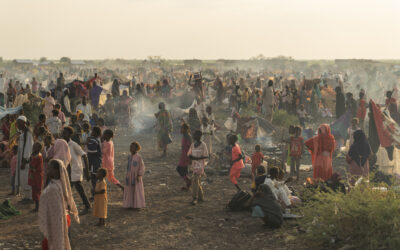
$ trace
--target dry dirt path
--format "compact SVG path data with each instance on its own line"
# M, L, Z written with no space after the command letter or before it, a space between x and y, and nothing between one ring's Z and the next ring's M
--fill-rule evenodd
M90 214L81 217L81 225L73 223L70 230L72 249L302 249L295 241L295 237L298 233L295 221L286 221L281 229L271 230L263 226L261 220L252 218L248 212L229 212L224 208L235 192L227 176L216 175L207 177L204 188L206 201L195 206L190 205L191 194L180 190L183 183L175 170L180 151L180 136L175 136L174 142L170 148L168 158L164 160L158 158L159 153L153 150L155 145L153 136L148 134L136 135L116 135L115 142L115 148L116 176L121 182L124 178L130 141L137 140L142 144L142 153L146 167L144 182L147 208L140 211L127 210L122 208L122 192L115 186L108 184L108 196L109 200L107 226L103 228L94 227L98 220ZM42 236L38 229L37 214L30 212L32 206L18 204L19 198L6 196L10 192L9 181L9 170L0 169L0 202L9 197L15 206L21 211L21 215L0 222L0 249L39 249ZM250 179L241 178L242 186L249 188ZM83 207L81 200L74 190L74 196L79 208ZM88 192L89 183L85 183Z

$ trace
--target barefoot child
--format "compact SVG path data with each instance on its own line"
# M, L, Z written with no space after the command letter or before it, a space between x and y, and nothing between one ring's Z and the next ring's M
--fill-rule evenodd
M189 189L191 185L191 181L189 177L188 176L188 167L190 160L188 156L188 152L190 147L192 143L192 139L190 135L190 130L189 126L185 123L183 123L181 127L182 140L181 143L181 156L178 165L176 169L180 176L184 179L186 186L181 188L183 189L181 190L187 190Z
M34 212L37 212L39 208L39 199L40 197L43 184L43 177L44 173L43 164L43 158L41 153L43 146L40 142L35 142L32 149L32 154L30 159L29 170L28 184L32 187L32 198L35 203L35 207Z
M255 151L252 156L252 175L253 181L255 180L256 174L256 170L258 166L260 166L263 161L264 157L264 156L261 152L261 147L260 145L256 145L255 147Z
M108 129L106 129L103 133L103 140L104 140L102 144L102 167L106 169L107 171L107 177L108 181L116 185L123 190L123 187L117 179L115 178L114 173L114 145L112 140L113 138L113 131Z
M301 135L301 128L297 125L294 129L295 133L293 134L295 135L290 138L290 158L291 156L290 163L290 176L297 176L297 181L299 180L300 176L300 160L303 152L304 146L303 138L299 135Z
M123 204L123 208L145 208L145 198L143 182L142 178L145 170L145 166L141 156L141 155L137 153L141 150L141 145L137 142L132 142L130 146L130 150L131 154L128 159L128 164L126 177L125 181L126 181L124 189Z
M94 195L94 202L93 215L99 219L97 226L105 226L105 220L107 217L107 184L105 180L105 178L107 174L107 170L103 168L99 168L101 169L98 169L96 174L97 180Z

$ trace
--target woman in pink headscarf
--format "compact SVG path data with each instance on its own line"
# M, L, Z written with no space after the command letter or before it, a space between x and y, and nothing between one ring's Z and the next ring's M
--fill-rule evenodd
M332 175L332 155L335 148L335 141L334 137L331 133L330 125L326 124L321 124L318 130L318 135L311 138L305 142L305 146L306 145L310 151L312 156L313 174L313 179L321 179L327 181Z
M49 151L47 154L47 159L50 159L61 160L64 164L67 168L71 161L71 155L69 147L67 142L63 139L57 139L56 141L55 139L54 145Z

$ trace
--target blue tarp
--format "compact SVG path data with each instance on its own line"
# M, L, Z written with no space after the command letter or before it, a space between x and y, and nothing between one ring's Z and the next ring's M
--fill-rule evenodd
M4 118L7 114L15 114L19 113L22 109L22 106L17 107L13 108L5 108L0 106L0 120Z

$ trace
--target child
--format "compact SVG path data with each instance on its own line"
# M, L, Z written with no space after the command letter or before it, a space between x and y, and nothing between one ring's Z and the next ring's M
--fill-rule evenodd
M57 139L61 130L62 126L62 122L61 121L58 117L59 112L57 111L59 110L53 110L52 113L53 116L48 119L47 120L46 125L48 126L49 130L53 136L53 137Z
M102 154L100 137L101 135L101 131L99 127L93 127L91 135L87 140L87 154L89 163L89 167L91 171L92 189L92 193L94 196L94 191L96 186L97 176L96 178L97 172L97 170L101 167L102 161Z
M230 179L237 189L239 191L241 190L238 184L237 180L240 176L240 174L241 170L245 167L244 165L242 152L239 145L236 142L238 141L238 137L235 135L231 135L228 140L229 140L229 144L232 146L231 161Z
M256 168L258 168L261 164L263 162L264 156L261 152L261 145L256 145L255 148L255 152L253 154L251 160L252 158L252 178L254 182L256 175Z
M10 162L11 176L11 181L12 193L11 191L10 195L14 195L15 193L15 177L17 162L18 147L16 144L12 149L12 157Z
M57 103L54 107L56 108L54 109L58 111L58 117L62 123L63 126L66 122L65 114L61 111L61 105Z
M297 126L296 126L294 130L295 133L294 136L291 136L290 141L290 158L291 156L290 163L290 176L297 176L297 181L299 180L300 176L300 160L303 152L304 146L303 138L299 135L301 135L301 128Z
M108 129L103 132L102 154L102 167L106 169L108 174L107 173L107 178L109 182L115 184L123 190L123 187L117 179L115 178L114 173L114 145L112 140L113 138L113 131Z
M141 145L137 142L132 142L130 146L130 150L131 154L128 159L128 165L126 177L125 181L126 181L124 189L123 204L123 208L135 208L137 209L145 207L145 196L143 183L142 179L145 171L145 166L141 156L141 155L137 153L141 150Z
M301 104L300 107L301 108L297 111L300 123L300 124L304 129L305 125L305 122L307 114L307 113L304 107L304 104Z
M44 139L47 133L46 129L44 129L46 128L42 126L38 128L36 136L36 141L41 142L39 143L44 143Z
M203 135L204 140L208 148L210 156L212 153L212 136L213 132L209 123L209 122L208 118L204 116L201 120L201 131Z
M256 99L257 113L261 114L262 101L260 93L260 91L256 91Z
M191 181L189 177L188 176L188 167L190 160L188 156L188 152L190 147L192 143L192 139L190 135L190 130L189 126L185 123L183 123L181 127L182 140L181 141L181 156L178 165L176 169L179 174L184 180L186 184L186 186L181 188L183 189L181 190L187 190L189 189L191 185Z
M97 123L98 125L96 126L99 126L102 131L108 130L107 129L106 125L105 127L105 122L103 118L99 118Z
M105 226L105 220L107 217L107 184L105 180L105 178L107 174L107 170L103 168L99 168L96 175L97 181L94 193L94 202L93 215L99 219L97 226Z
M82 126L83 131L81 137L82 135L81 142L81 146L85 147L87 145L87 141L90 133L89 131L90 129L90 125L86 122L84 122Z
M32 187L32 198L35 203L35 207L34 212L37 212L39 208L39 197L40 197L43 184L43 177L44 173L43 164L43 158L41 152L43 148L42 144L38 142L35 142L32 148L32 154L30 159L29 170L28 184Z
M359 122L358 118L353 118L351 121L351 127L348 128L349 148L352 144L353 146L354 139L353 135L355 131L359 130L360 129L359 126Z
M255 193L257 192L260 185L264 183L267 176L266 175L265 167L260 165L256 169L256 175L254 182L255 180L255 188L252 190L254 194Z
M81 126L77 123L77 117L76 115L72 115L71 118L71 122L70 126L74 129L74 133L71 138L73 141L80 145L81 145L81 138L82 130Z
M193 196L192 205L196 205L198 201L204 201L204 197L203 190L201 186L201 178L204 174L204 169L206 165L205 159L209 158L207 147L205 143L201 141L202 131L196 130L193 135L194 142L192 143L188 152L189 159L193 160L192 161L192 169L193 173L192 180L192 194Z

